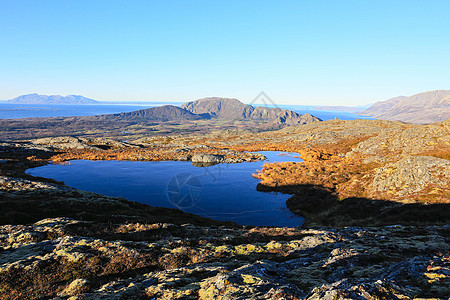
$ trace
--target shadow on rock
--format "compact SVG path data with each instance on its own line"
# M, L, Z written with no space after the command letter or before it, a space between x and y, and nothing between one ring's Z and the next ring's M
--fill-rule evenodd
M332 189L314 185L305 185L285 186L273 188L259 184L256 188L260 191L276 191L285 193L294 194L291 198L287 200L287 207L293 212L306 218L305 225L334 226L380 226L400 224L403 225L417 225L446 224L450 223L450 204L443 204L401 203L394 201L379 199L357 198L348 198L339 200Z

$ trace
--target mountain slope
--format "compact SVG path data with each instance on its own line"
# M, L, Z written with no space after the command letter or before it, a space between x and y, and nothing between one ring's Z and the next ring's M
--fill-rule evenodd
M205 117L198 115L186 110L176 106L168 105L164 105L166 106L156 107L129 112L110 115L101 116L110 120L116 118L125 121L138 121L142 120L161 121L186 120L194 120L205 119Z
M249 118L255 120L266 120L274 124L280 125L284 124L289 126L306 124L308 123L320 121L321 120L309 114L302 115L290 110L282 109L278 108L256 107L251 114Z
M23 95L7 101L8 103L27 104L94 104L98 103L98 101L78 95L69 95L65 96L57 95L40 95L35 93L33 94Z
M220 98L214 97L212 98L205 98L183 104L181 107L195 114L209 115L213 118L244 120L250 120L265 121L270 124L279 125L297 125L320 121L321 120L308 114L302 115L292 111L278 108L255 107L243 103L236 99L228 98Z
M450 90L438 90L421 93L408 97L399 97L376 103L368 109L360 114L372 116L379 119L394 120L422 124L443 121L449 118L450 114Z
M198 114L208 114L214 117L229 119L244 119L249 117L254 109L252 106L243 103L236 99L232 98L226 98L210 97L197 100L190 102L184 103L181 107L193 113Z
M397 96L399 97L392 98L384 101L380 101L375 103L364 111L362 112L365 114L369 115L374 116L382 114L393 107L393 106L397 104L402 100L409 97L403 96Z

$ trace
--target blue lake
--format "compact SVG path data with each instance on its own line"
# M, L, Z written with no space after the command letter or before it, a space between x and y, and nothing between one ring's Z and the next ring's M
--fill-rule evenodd
M272 192L260 192L255 189L260 180L251 177L253 173L262 168L264 162L302 161L297 155L272 151L260 152L266 156L269 160L256 162L233 164L222 164L206 167L194 167L191 162L171 161L156 162L100 161L76 160L69 165L49 165L27 170L28 174L63 181L69 186L110 196L119 196L131 200L158 207L178 208L186 212L222 221L233 221L239 224L246 225L295 227L303 224L304 218L295 215L286 208L286 201L291 195Z

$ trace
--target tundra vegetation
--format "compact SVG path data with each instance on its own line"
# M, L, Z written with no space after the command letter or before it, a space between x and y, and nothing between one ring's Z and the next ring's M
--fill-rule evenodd
M0 299L50 298L61 299L254 299L331 299L352 298L385 299L448 298L450 282L449 226L450 212L450 120L427 125L417 125L391 121L369 120L342 121L330 120L260 132L212 127L198 135L195 130L188 134L159 125L164 134L158 134L143 125L139 132L128 135L126 140L83 133L77 135L3 141L0 145L0 204L2 208L0 232ZM261 180L258 189L293 194L287 204L293 212L307 217L303 228L244 227L190 215L174 209L156 208L118 198L104 196L75 189L53 180L25 175L25 169L49 163L69 163L71 159L113 160L191 160L197 154L213 154L229 163L258 160L263 158L252 152L265 150L298 152L304 161L300 163L266 163L262 170L255 170L254 176Z

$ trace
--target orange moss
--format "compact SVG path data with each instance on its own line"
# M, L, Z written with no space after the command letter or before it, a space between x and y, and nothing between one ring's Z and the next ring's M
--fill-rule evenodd
M450 160L450 147L442 145L443 146L437 147L435 147L435 149L427 151L424 152L419 155L421 155L437 157L438 158Z
M325 161L317 160L308 160L302 163L297 163L289 162L264 164L263 169L252 176L261 180L261 184L270 187L287 187L295 190L295 186L310 185L319 186L330 189L336 192L339 198L354 197L368 197L365 187L368 181L369 177L362 178L369 173L376 165L363 165L360 161L333 157Z
M51 157L50 160L57 164L71 160L117 160L140 161L161 161L182 160L197 153L217 154L221 154L225 156L225 158L235 159L240 158L249 158L252 154L233 154L223 152L221 149L209 148L204 148L200 150L191 150L180 152L176 152L177 148L165 147L156 147L136 148L121 148L117 147L105 150L95 149L68 149Z

